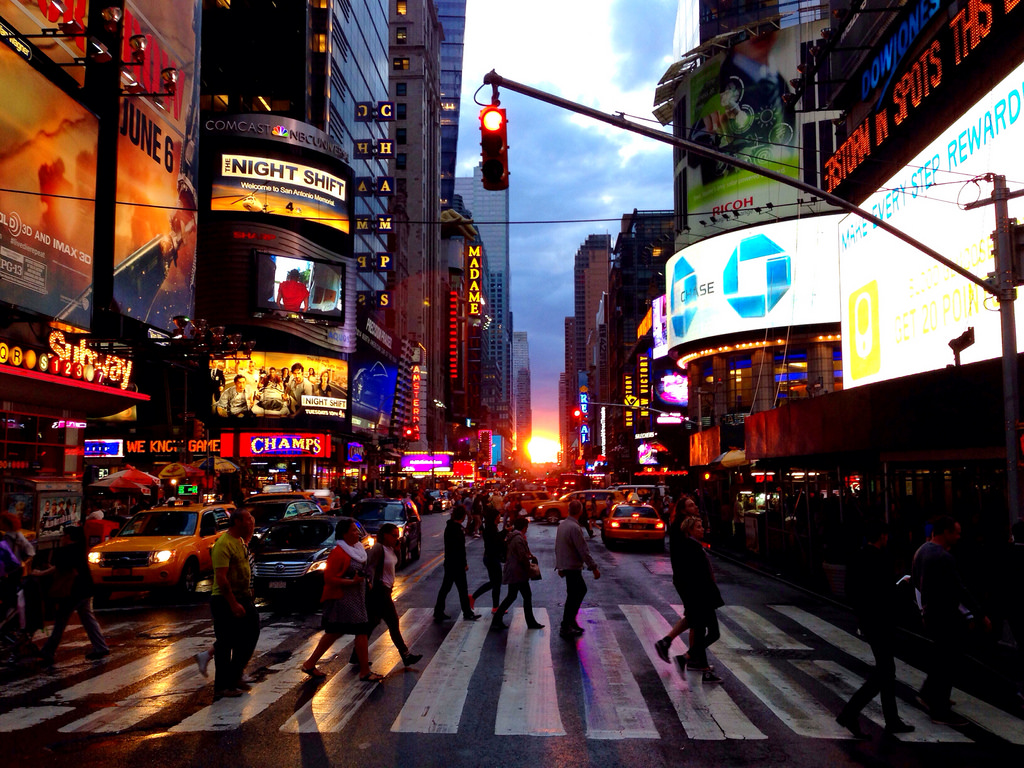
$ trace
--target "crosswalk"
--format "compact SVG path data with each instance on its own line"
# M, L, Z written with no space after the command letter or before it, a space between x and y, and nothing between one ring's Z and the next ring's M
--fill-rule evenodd
M298 666L320 638L300 621L280 621L263 627L252 666L261 665L247 695L209 702L210 683L193 663L195 653L211 648L212 629L208 620L144 630L128 621L116 627L148 641L143 651L122 643L102 666L62 661L51 674L8 681L0 708L0 732L25 731L45 724L64 734L108 734L159 729L169 734L232 731L252 722L285 734L342 733L362 711L385 718L393 734L456 734L492 722L495 736L576 737L599 740L678 738L679 726L687 739L698 741L763 740L772 738L847 739L851 734L835 722L835 712L863 681L864 665L872 663L870 648L862 640L798 606L778 604L757 609L729 605L720 610L721 639L711 650L722 684L703 683L701 675L661 661L653 643L665 635L683 607L625 604L583 608L578 619L586 631L575 643L575 654L552 631L551 617L544 608L535 613L545 629L528 630L522 609L515 610L507 633L490 633L488 623L457 621L439 631L428 608L409 608L400 619L405 641L427 655L407 682L401 702L376 694L383 686L359 680L356 668L348 664L306 695L294 695L310 682ZM897 660L901 715L916 731L896 737L908 743L969 743L983 731L1014 745L1024 744L1023 720L961 690L953 691L958 711L976 726L965 731L934 723L909 701L925 674L905 660ZM468 708L483 665L503 664L495 708L490 713ZM372 669L393 677L402 669L402 659L384 631L369 646ZM331 651L343 660L351 653L352 637L344 637ZM863 712L869 722L885 724L877 700ZM674 656L687 650L682 636L672 646ZM71 632L68 645L79 641Z

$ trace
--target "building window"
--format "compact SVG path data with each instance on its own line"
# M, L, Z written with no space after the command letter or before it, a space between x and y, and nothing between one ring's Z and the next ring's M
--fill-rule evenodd
M270 100L263 96L254 97L253 106L254 111L259 112L271 112L271 105Z
M328 0L312 0L311 4L313 8L324 9L328 9Z
M754 380L752 373L752 361L749 355L729 358L728 363L728 373L726 397L728 411L734 413L749 411L752 403L752 399Z
M403 45L407 43L407 27L396 27L396 43L399 44L403 44Z
M396 116L398 120L405 120L407 117L407 103L398 103L396 106Z
M405 170L407 165L407 157L406 153L398 153L396 156L396 169L401 170Z
M837 345L833 349L832 353L833 363L833 391L842 391L843 385L842 347Z
M398 82L400 83L396 83L396 96L407 96L407 83L403 82Z
M393 60L393 70L409 70L410 66L410 62L409 58L401 57L395 57Z
M327 36L323 33L314 33L312 41L312 51L315 53L326 53L327 49Z
M403 145L407 143L407 128L398 128L396 131L396 144Z
M790 349L774 355L774 380L776 391L776 406L788 400L807 396L807 355L806 350L798 349Z
M396 9L397 15L402 16L407 15L407 0L397 0L396 5Z

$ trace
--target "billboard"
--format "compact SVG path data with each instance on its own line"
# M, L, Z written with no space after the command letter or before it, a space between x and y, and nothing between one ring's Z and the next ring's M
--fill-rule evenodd
M261 251L255 253L256 267L256 290L255 307L257 311L296 314L302 317L332 319L344 323L345 303L345 265L316 259L282 255Z
M787 81L798 76L801 26L752 37L713 57L690 75L685 90L688 110L689 140L796 179L800 171L798 124L794 106L784 104L782 96L792 92ZM796 198L796 191L752 173L691 154L687 157L686 178L687 190L686 207L688 216L697 220L741 208L754 216L754 208L793 202ZM767 218L769 214L757 212L759 216Z
M65 67L64 71L80 85L85 83L85 67L73 66L75 59L85 57L88 51L87 35L63 36L48 34L44 37L43 30L57 30L62 25L69 30L80 29L84 32L89 16L89 0L64 0L60 5L50 0L0 0L0 15L9 27L23 35L32 36L32 44L50 60Z
M954 362L949 342L973 326L976 342L961 353L963 364L1001 355L1000 317L994 301L982 289L887 233L851 216L842 219L839 238L844 382L846 388L941 368ZM995 216L990 206L964 211L964 203L990 195L991 183L973 180L990 171L1004 174L1011 180L1024 178L1024 64L1019 67L970 107L914 159L861 205L981 278L995 270L991 239ZM1010 215L1024 220L1024 205L1019 198L1008 201ZM1024 341L1024 313L1017 312L1018 351Z
M4 105L0 113L0 300L51 317L88 330L91 320L91 307L88 297L92 284L98 125L98 119L31 66L6 45L0 45L0 90L4 95Z
M667 299L666 294L653 298L652 305L652 359L659 359L665 357L668 353L668 332Z
M167 92L163 71L172 68L179 73L174 93L163 97L124 95L120 102L115 220L113 296L118 312L160 329L171 330L174 315L191 315L194 300L198 167L196 161L199 120L199 79L198 75L201 8L199 0L129 0L124 7L122 53L127 90L151 94ZM143 63L133 64L131 38L141 34L148 40Z
M248 359L222 359L210 361L211 412L223 418L241 418L253 416L268 418L286 418L303 415L344 419L348 408L348 361L304 354L253 351ZM234 383L237 375L245 377L244 382Z
M351 218L349 180L339 164L322 160L298 160L293 153L268 149L217 153L217 167L214 172L211 193L211 210L259 214L270 214L313 221L349 233Z
M434 473L451 474L453 470L453 455L449 453L407 453L402 455L400 471L419 474L426 473Z
M359 344L358 350L351 362L351 406L353 430L386 435L390 424L397 381L397 366L392 362Z
M837 250L837 232L841 216L830 215L787 221L725 233L684 249L669 260L666 272L668 300L668 344L673 347L713 336L778 327L839 322L839 284Z

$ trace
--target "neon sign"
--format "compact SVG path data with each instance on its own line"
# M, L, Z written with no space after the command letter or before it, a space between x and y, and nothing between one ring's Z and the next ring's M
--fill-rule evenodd
M468 254L467 277L467 291L468 315L477 316L481 314L483 301L482 286L482 245L469 245Z
M306 456L325 457L329 456L329 442L324 435L255 434L244 435L242 446L243 456Z

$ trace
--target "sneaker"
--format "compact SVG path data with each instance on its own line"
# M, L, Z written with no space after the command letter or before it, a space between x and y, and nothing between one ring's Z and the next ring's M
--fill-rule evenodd
M450 615L445 613L434 613L433 620L436 623L441 623L452 618Z
M404 666L408 667L417 664L422 658L422 654L409 653L402 658Z
M932 722L946 725L954 727L961 727L966 726L970 723L965 718L951 710L944 711L932 711L930 715Z
M721 683L723 682L722 678L718 676L712 671L706 671L702 673L702 683L706 684Z
M85 659L90 661L94 661L102 659L110 654L110 650L104 650L102 651L92 651L85 654Z
M662 638L655 643L655 649L660 659L666 663L670 663L669 650L671 644L671 640L667 638Z
M203 651L195 654L194 658L200 673L204 678L208 678L208 669L212 656L211 651Z
M474 613L465 614L463 617L464 620L469 621L475 621L482 617L480 614L474 612Z
M222 698L236 698L243 695L242 691L236 688L229 688L216 691L214 693L214 700L218 700Z
M915 730L914 726L900 720L898 720L891 723L887 723L884 728L885 732L889 734L894 734L909 733Z

